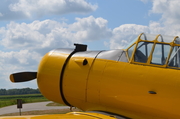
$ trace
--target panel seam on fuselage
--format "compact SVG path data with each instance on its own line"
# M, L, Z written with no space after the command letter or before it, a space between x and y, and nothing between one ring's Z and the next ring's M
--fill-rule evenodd
M91 69L95 61L95 60L100 53L104 51L99 51L95 57L94 58L91 66L90 67L89 71L88 72L87 78L86 81L87 79L86 83L85 96L85 102L87 102L87 89L89 76Z

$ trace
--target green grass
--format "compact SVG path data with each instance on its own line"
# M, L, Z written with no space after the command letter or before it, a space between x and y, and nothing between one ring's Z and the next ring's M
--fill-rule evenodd
M47 101L49 100L42 96L44 95L41 94L27 94L25 95L14 95L2 96L1 94L0 99L0 108L3 107L17 104L17 99L22 99L22 103L29 103L38 102Z

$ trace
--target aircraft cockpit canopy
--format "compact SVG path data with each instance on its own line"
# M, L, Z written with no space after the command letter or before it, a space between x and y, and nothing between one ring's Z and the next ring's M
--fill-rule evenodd
M163 36L159 34L158 35L146 34L143 33L139 35L138 38L131 42L125 50L127 53L128 58L130 63L140 64L144 65L148 65L160 67L176 68L180 68L180 38L177 36Z

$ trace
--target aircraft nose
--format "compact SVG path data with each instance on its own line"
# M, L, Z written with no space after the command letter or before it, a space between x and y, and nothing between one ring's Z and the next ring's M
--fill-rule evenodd
M52 51L51 51L44 56L41 61L38 70L37 77L37 81L39 89L44 96L48 99L62 104L66 104L66 102L64 102L64 98L62 92L63 94L61 83L62 73L64 69L64 64L66 63L69 56L74 50L68 49L57 49Z
M44 96L48 99L62 104L70 105L66 100L63 93L63 76L65 69L66 65L73 54L80 51L86 51L87 47L87 45L79 44L73 44L76 46L75 49L56 49L51 51L45 55L40 63L38 70L37 77L37 81L39 89Z

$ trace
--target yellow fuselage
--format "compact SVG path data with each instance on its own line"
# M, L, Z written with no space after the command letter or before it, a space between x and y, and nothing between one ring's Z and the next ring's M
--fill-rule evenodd
M93 55L87 55L86 51L80 53L76 55L72 55L68 61L66 61L71 51L64 52L56 51L51 51L45 55L40 64L38 69L37 80L39 88L42 94L49 99L53 101L77 107L85 111L89 111L94 110L104 111L114 113L137 119L154 119L167 118L180 119L180 89L179 70L149 66L142 65L138 64L132 64L128 62L116 61L118 60L102 59L97 57L99 52L98 52ZM84 60L87 60L87 64L83 65ZM64 66L65 62L67 64Z

